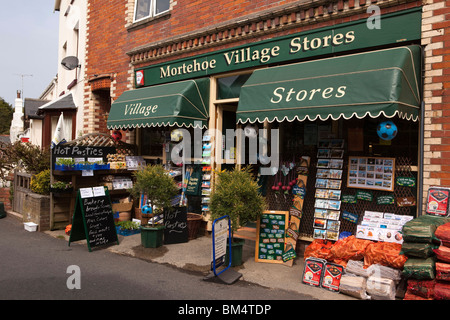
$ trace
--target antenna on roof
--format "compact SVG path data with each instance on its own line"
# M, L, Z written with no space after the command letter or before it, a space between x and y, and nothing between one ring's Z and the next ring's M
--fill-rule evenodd
M16 76L20 76L21 78L22 93L22 97L23 101L25 99L24 92L24 77L31 77L34 75L30 74L15 74Z

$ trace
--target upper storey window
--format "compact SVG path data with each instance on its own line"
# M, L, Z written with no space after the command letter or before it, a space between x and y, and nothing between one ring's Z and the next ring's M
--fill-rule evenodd
M135 0L135 7L134 20L135 22L143 19L151 17L156 16L169 10L170 6L170 0Z

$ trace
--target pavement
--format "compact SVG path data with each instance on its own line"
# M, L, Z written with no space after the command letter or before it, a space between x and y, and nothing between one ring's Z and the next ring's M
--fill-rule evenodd
M200 277L207 278L210 276L210 268L212 253L212 235L203 235L184 243L164 245L158 248L144 248L141 244L140 233L135 235L127 236L118 235L119 244L110 245L100 250L107 250L111 252L152 262L169 265L190 272L198 273ZM294 261L293 266L287 266L278 264L259 262L255 262L255 241L249 240L245 240L243 251L243 265L232 268L243 275L238 281L245 281L265 287L275 289L281 289L302 294L311 296L312 299L327 300L356 300L355 298L339 293L320 288L313 287L302 283L302 278L304 267L304 262L303 257L297 257ZM50 236L68 241L70 237L65 234L64 230L43 231ZM7 213L21 220L22 215L12 212ZM86 239L75 243L86 243Z

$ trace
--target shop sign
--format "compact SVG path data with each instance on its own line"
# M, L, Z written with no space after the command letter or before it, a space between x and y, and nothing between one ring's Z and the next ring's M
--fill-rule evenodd
M301 218L302 216L302 211L294 207L291 207L289 212L291 216L293 216Z
M298 195L301 199L304 199L306 193L306 189L303 187L299 187L298 185L294 185L292 188L292 192L294 195Z
M381 29L368 29L367 20L363 19L356 21L282 37L271 39L229 49L217 51L211 53L142 68L136 69L136 87L147 86L200 77L243 69L308 58L321 55L330 54L352 50L420 39L421 35L421 11L416 8L402 12L382 15L380 19Z
M442 187L430 187L428 191L426 213L431 215L444 216L450 216L449 208L449 204L450 188Z
M187 207L185 206L182 207L178 206L176 207L172 207L164 210L164 223L165 227L164 232L164 244L184 243L188 241L188 234L187 211Z
M283 261L285 262L296 258L296 252L292 245L291 246L290 244L289 249L285 250L282 256Z
M342 215L343 219L351 222L356 224L359 218L359 216L358 215L344 210Z
M415 187L416 185L416 178L414 177L397 177L396 180L396 184L400 186L411 187Z
M344 203L348 203L355 204L357 203L356 195L342 195L341 201Z
M372 201L373 200L373 196L372 192L360 190L359 189L356 193L356 196L358 200Z
M94 157L103 158L103 162L107 162L107 155L116 153L116 147L91 146L80 146L72 145L60 144L51 149L52 155L52 167L53 169L57 158L67 158L80 159L80 161L86 161L90 158Z
M382 196L378 196L377 199L377 204L379 205L383 205L394 204L395 202L395 200L393 195L384 195Z
M400 207L416 206L416 198L414 197L398 197L397 200L397 205Z
M211 269L216 275L216 268L224 264L225 260L225 256L227 251L227 238L230 234L230 228L231 226L229 216L224 216L213 221L212 238L213 238ZM228 244L231 246L231 243Z

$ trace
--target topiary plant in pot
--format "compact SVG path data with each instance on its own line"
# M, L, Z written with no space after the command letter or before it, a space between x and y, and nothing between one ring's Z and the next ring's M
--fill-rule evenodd
M142 192L146 193L150 208L156 208L160 210L170 207L172 198L177 194L178 189L174 180L166 171L162 165L147 165L144 169L134 172L133 175L135 179L132 189L128 190L137 200ZM162 241L164 229L164 225L154 222L154 215L148 224L141 225L141 242L144 247L158 247L162 245Z
M241 226L243 226L249 222L257 220L258 218L266 208L266 203L264 198L258 191L259 187L251 172L251 167L248 166L242 169L235 168L231 171L223 171L217 172L217 179L211 197L210 207L211 215L211 221L226 215L230 217L232 229L232 238L235 231ZM234 266L242 264L242 247L245 241L239 241L236 239L232 239L233 246L232 257L232 266Z

